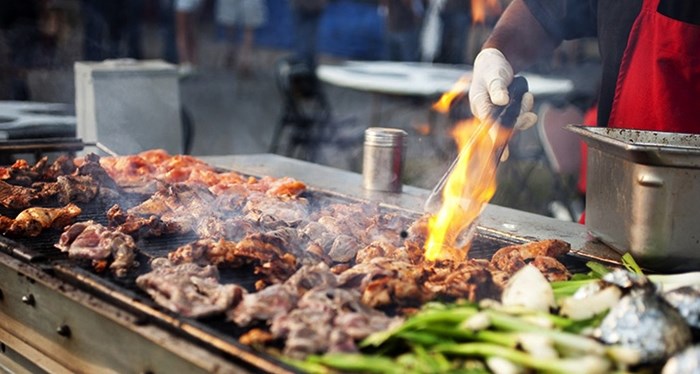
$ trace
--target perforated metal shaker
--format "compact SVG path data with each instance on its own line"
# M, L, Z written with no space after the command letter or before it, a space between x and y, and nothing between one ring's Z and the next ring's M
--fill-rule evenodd
M368 190L394 192L401 192L402 188L402 178L404 158L406 145L405 141L407 133L400 129L390 128L373 127L365 129L365 135L362 172L363 176L363 187Z

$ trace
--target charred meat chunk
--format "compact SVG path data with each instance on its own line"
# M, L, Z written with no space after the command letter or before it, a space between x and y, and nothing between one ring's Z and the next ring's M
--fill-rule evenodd
M280 313L273 319L270 329L272 333L276 338L284 340L285 344L283 353L289 357L302 358L310 354L325 352L353 352L358 351L354 341L363 339L373 332L386 329L399 320L387 316L362 304L359 292L345 289L319 287L309 291L301 297L296 307L288 313Z
M195 318L222 313L240 302L245 293L244 289L234 284L223 285L219 283L219 275L216 267L209 265L205 266L189 263L176 265L164 258L159 258L152 261L152 271L140 276L136 280L137 285L151 296L157 304L169 310L187 317Z
M208 264L235 268L253 264L256 274L264 274L266 283L280 283L290 277L296 269L296 257L281 248L286 244L274 235L256 233L247 236L239 242L234 242L225 240L203 239L182 246L169 254L168 258L175 263L184 263L191 262L203 265Z
M247 326L255 320L267 321L279 315L285 314L296 306L298 298L297 291L292 288L282 284L276 284L263 289L257 292L244 295L241 301L235 308L230 310L227 314L228 319L233 321L240 326Z
M111 227L116 227L118 231L137 237L158 237L166 235L180 234L188 232L175 222L166 222L154 215L146 217L128 213L119 206L115 204L107 212L107 218Z
M132 237L116 230L107 228L93 221L86 221L73 224L64 231L55 247L68 254L70 258L88 259L93 261L93 265L99 271L105 262L111 262L109 268L116 277L125 277L128 271L137 265L135 260L137 248Z

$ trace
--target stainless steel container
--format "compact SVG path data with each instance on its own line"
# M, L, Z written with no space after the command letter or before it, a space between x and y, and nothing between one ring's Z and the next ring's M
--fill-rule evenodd
M405 150L405 140L407 133L403 130L392 128L388 128L372 127L365 130L365 137L363 159L363 187L368 190L395 192L402 192L402 175Z
M577 126L569 126L570 130L578 133L589 146L588 157L586 209L586 226L592 234L620 253L630 252L642 266L660 271L700 270L700 135Z

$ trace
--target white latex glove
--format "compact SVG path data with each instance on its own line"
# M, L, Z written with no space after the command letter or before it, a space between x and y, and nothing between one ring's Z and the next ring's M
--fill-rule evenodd
M510 64L499 50L492 48L488 48L481 51L475 59L472 77L469 90L470 107L473 115L480 120L485 120L496 106L505 106L509 101L508 87L514 78L513 70ZM533 126L537 120L537 116L532 110L534 103L534 96L528 91L523 96L520 113L515 124L516 129L523 130Z

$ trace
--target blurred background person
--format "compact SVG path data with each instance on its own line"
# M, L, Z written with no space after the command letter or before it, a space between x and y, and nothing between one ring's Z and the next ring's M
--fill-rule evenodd
M175 9L174 11L175 0L159 0L157 4L158 5L157 16L161 41L161 57L166 61L174 64L178 64L178 52L176 44Z
M418 61L420 56L419 51L419 41L420 29L425 9L425 4L423 0L380 0L380 8L382 13L385 17L385 43L384 58L388 60L399 61Z
M179 70L182 75L187 75L193 73L197 64L197 47L198 49L196 30L196 23L199 9L203 0L175 0L176 37L179 63Z
M82 11L84 32L83 45L83 59L90 61L97 61L115 58L130 58L139 59L143 58L141 39L141 29L143 20L144 0L113 0L109 1L95 0L82 0Z
M442 27L440 46L435 57L435 62L450 64L463 64L466 60L466 52L468 36L472 21L471 6L472 8L471 0L444 0L440 13L440 19Z
M290 0L291 9L294 29L294 54L296 59L304 64L311 71L315 71L317 63L317 36L319 23L324 10L327 4L327 0Z
M0 58L0 78L2 89L0 96L12 100L31 100L28 82L29 69L50 67L55 57L60 25L52 8L52 3L47 0L24 0L22 1L6 1L0 2L0 34L7 49Z
M264 0L218 0L216 6L216 20L217 24L223 27L226 44L226 49L224 53L224 60L226 65L231 66L236 66L238 71L242 74L246 75L251 72L253 47L254 46L255 30L264 24L267 20L267 9ZM240 30L240 35L236 34ZM240 41L236 39L240 36ZM235 48L238 43L239 48Z

